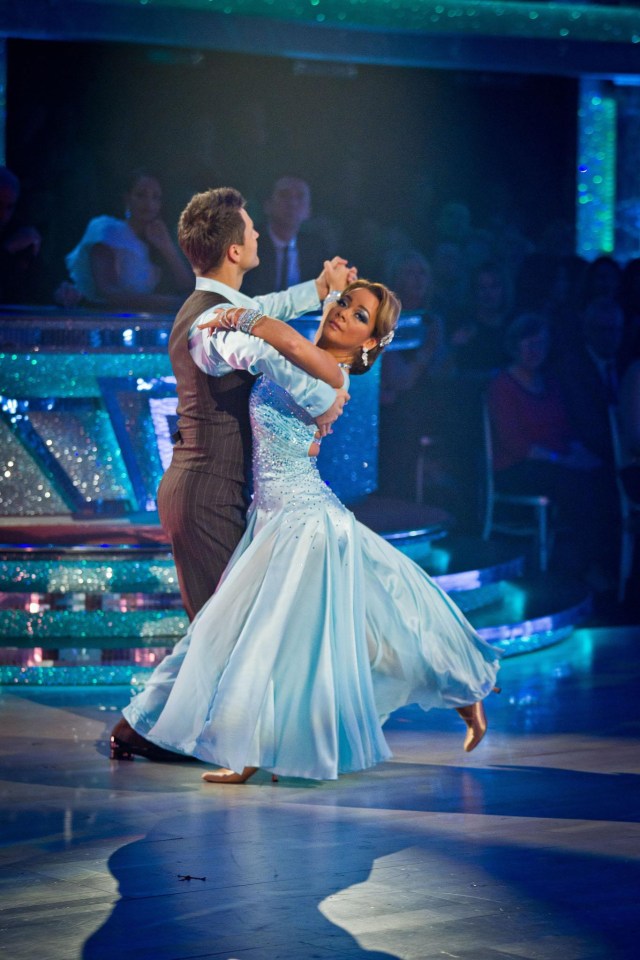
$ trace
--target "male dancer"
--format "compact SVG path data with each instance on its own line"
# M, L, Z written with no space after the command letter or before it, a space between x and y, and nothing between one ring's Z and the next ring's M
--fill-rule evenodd
M244 274L258 264L257 233L244 207L244 198L232 188L221 188L194 195L180 217L178 240L196 275L196 288L176 316L169 343L169 353L177 383L179 426L171 464L160 483L158 503L161 522L171 541L184 606L191 620L213 592L244 530L246 506L245 489L250 467L251 437L247 402L255 374L263 372L285 389L314 417L321 435L325 435L340 414L348 395L312 378L288 362L262 340L246 337L227 359L230 371L220 378L208 375L207 332L198 327L218 305L253 306L283 321L318 308L331 289L342 289L350 275L345 262L339 258L327 262L318 278L285 291L252 300L239 292ZM154 760L185 759L149 743L122 718L111 734L112 757L136 753Z

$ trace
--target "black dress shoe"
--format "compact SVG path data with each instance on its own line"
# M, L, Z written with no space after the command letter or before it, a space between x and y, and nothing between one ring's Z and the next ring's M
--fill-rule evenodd
M178 762L190 762L197 761L197 758L177 753L158 746L140 735L131 727L125 719L121 718L112 731L110 737L110 758L117 760L133 760L136 755L155 762L173 763Z

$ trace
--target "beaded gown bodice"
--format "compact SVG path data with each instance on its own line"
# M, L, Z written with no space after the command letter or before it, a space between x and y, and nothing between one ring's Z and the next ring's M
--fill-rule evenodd
M250 400L250 411L253 445L253 464L254 508L271 512L290 506L299 507L319 499L338 502L319 475L316 458L308 455L317 428L313 420L281 387L261 376L254 386Z

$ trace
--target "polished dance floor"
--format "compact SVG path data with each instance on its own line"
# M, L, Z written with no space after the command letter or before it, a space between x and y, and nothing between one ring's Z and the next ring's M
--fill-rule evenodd
M273 785L263 773L242 787L202 784L199 764L111 763L107 758L106 737L128 695L127 687L0 688L2 842L1 956L10 960L179 960L213 958L228 960L354 960L397 958L404 960L625 960L640 956L640 629L582 629L555 647L504 661L501 694L488 699L489 735L472 755L462 753L463 724L453 711L427 714L411 709L395 715L386 728L395 759L364 774L342 777L336 784L285 780Z

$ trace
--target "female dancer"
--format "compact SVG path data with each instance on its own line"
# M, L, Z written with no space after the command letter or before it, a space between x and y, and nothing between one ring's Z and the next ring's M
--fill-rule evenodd
M455 707L468 725L464 750L473 750L487 730L482 700L494 688L499 653L481 640L452 602L418 566L358 522L321 480L314 456L318 449L313 421L284 391L263 377L254 385L251 401L254 460L254 494L246 531L216 591L170 656L155 671L146 687L123 712L134 730L160 746L225 767L202 776L208 782L243 782L261 767L277 774L315 779L335 779L339 773L363 770L391 756L380 726L390 712L413 701L425 708ZM315 346L280 322L239 307L226 311L225 321L294 355L308 372L338 387L348 384L349 374L365 373L392 337L401 304L383 285L357 279L326 311Z

